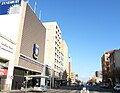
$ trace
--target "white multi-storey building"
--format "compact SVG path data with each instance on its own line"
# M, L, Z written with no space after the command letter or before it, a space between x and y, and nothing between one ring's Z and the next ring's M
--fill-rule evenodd
M45 26L46 30L46 42L45 57L45 63L47 64L51 64L52 72L52 86L56 86L57 84L57 80L60 79L61 76L59 75L63 75L61 73L62 66L61 65L62 60L61 62L61 57L64 55L61 55L61 39L62 41L61 36L61 31L57 23L58 22L47 22L42 24Z

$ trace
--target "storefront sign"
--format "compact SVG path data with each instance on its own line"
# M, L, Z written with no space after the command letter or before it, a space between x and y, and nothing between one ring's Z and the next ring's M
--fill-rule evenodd
M0 48L8 52L13 53L13 45L12 47L10 43L10 45L6 42L0 42Z
M0 4L0 15L11 14L15 14L20 12L21 0L11 0L7 1L1 1Z
M33 51L33 58L36 60L38 58L39 54L39 46L36 44L34 44Z
M9 76L10 79L13 79L13 76Z
M0 69L0 76L6 76L8 72L8 70L6 69Z

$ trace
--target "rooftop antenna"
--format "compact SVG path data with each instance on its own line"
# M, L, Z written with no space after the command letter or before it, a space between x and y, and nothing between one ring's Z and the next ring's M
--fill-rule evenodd
M39 15L39 20L41 20L41 16L42 14L41 9Z
M36 12L37 2L35 0L34 7L34 14Z

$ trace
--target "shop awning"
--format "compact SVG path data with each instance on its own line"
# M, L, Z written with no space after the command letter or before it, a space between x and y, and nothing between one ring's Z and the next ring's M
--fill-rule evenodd
M25 76L23 77L31 78L36 77L45 78L49 78L49 76L39 75L27 75L29 76Z

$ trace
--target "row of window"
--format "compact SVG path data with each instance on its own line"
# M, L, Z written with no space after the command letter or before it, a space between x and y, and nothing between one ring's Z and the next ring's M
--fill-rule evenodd
M55 71L54 70L55 76L59 76L59 72Z
M60 64L60 60L59 62L55 57L55 63Z
M60 70L60 69L61 68L56 65L54 65L54 67L55 69Z
M58 26L56 26L56 34L60 34L61 36L61 31L60 33Z
M61 39L61 37L55 36L55 38L59 43Z
M55 41L55 46L60 49L60 44L57 43L57 41Z
M56 35L59 37L61 37L61 33L58 31L60 30L56 30Z
M59 55L58 56L56 52L55 55L55 59L56 57L59 61L60 60L60 56Z
M55 47L55 52L60 55L60 50L57 49L57 47Z
M63 61L58 61L55 57L55 64L57 64L63 66Z

